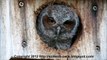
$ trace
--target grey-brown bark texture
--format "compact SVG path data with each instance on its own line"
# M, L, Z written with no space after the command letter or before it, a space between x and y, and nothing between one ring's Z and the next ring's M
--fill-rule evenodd
M65 55L74 56L94 56L91 58L59 58L57 59L64 60L69 60L73 59L82 60L82 59L89 60L102 60L107 59L107 1L105 0L0 0L0 60L2 60L7 59L7 60L11 57L15 55L17 56L30 55L45 55L43 56L50 55L58 55L67 56ZM42 7L45 7L46 3L47 5L49 1L50 2L55 3L53 2L61 3L63 2L71 6L76 12L80 18L80 20L82 24L82 31L80 32L81 34L76 39L76 40L71 48L66 50L58 50L48 47L41 39L37 33L36 29L35 25L36 26L37 15L39 14ZM51 59L55 59L57 58L53 58Z

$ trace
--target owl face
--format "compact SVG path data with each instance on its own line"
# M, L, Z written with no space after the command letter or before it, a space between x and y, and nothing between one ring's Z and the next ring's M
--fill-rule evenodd
M37 24L36 26L37 32L42 39L44 43L45 41L46 45L47 43L49 47L52 47L56 49L60 49L65 50L71 47L72 44L74 40L73 39L73 38L75 35L77 31L79 25L79 21L78 17L74 11L70 9L70 7L63 5L50 5L48 6L42 10L38 17L36 24Z

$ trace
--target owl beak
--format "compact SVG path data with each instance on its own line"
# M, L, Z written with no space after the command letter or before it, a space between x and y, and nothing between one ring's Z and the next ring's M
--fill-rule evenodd
M57 28L57 35L59 35L61 28L59 25Z

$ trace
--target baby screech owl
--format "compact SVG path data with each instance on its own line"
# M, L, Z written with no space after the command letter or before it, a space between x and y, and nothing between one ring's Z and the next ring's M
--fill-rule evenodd
M47 43L49 47L52 47L56 49L60 49L65 50L71 47L71 46L73 42L73 38L75 35L77 31L79 24L79 19L76 13L69 7L65 5L49 5L43 9L38 16L38 18L36 22L37 25L36 26L37 32L42 39L44 43L45 41L46 45Z

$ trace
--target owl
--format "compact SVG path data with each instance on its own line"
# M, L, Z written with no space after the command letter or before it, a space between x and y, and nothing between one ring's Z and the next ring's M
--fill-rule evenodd
M37 34L41 37L43 42L45 43L50 47L57 49L65 50L70 48L72 46L74 39L73 39L76 34L76 33L78 29L79 23L79 19L76 13L69 7L65 5L60 5L56 4L56 6L54 3L53 5L49 5L43 9L42 10L38 16L37 21L36 19L36 24Z

